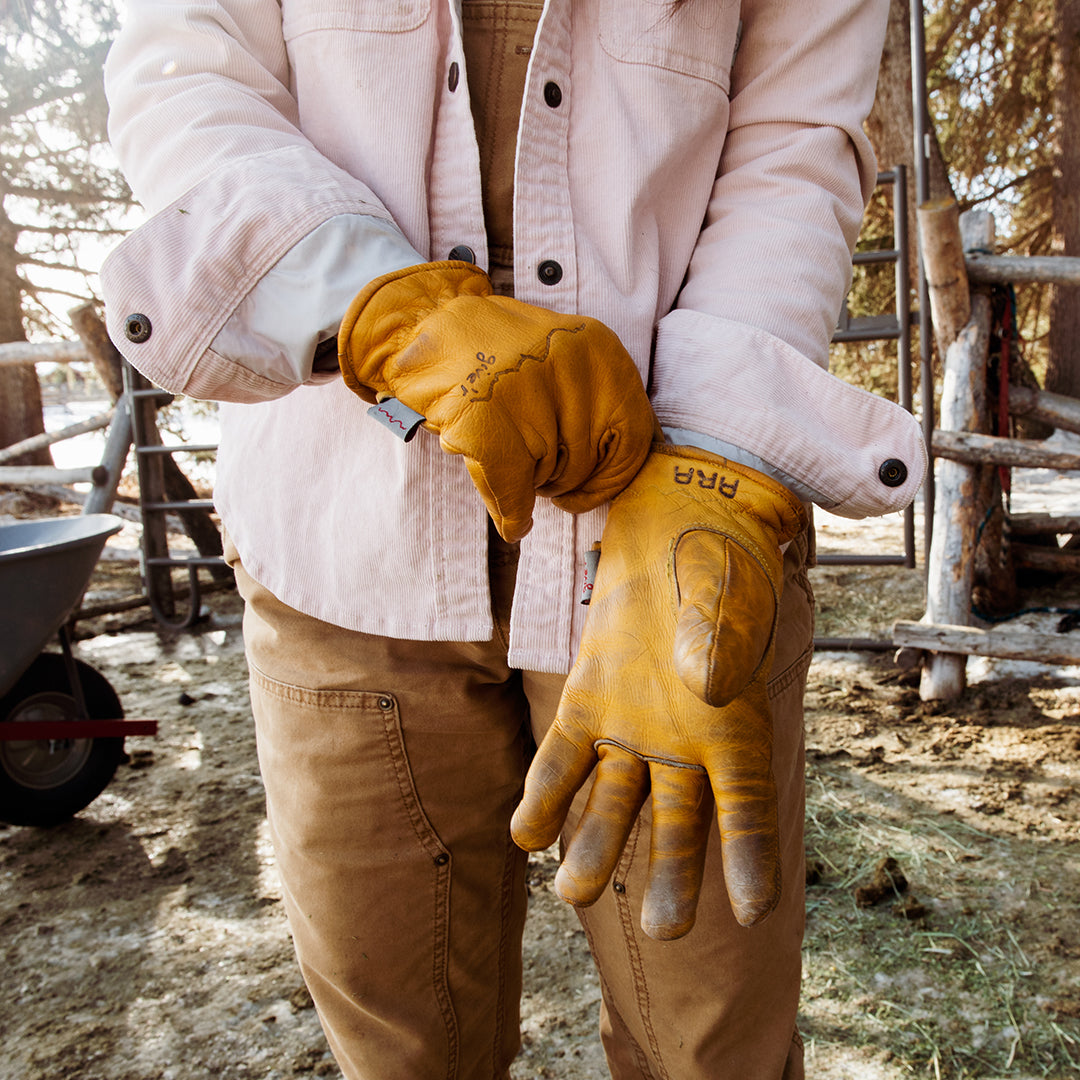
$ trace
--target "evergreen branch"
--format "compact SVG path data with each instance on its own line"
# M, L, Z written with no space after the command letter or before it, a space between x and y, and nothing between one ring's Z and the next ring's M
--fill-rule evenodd
M935 70L943 66L945 53L953 41L961 25L968 21L973 10L979 7L979 0L966 0L957 10L947 26L939 33L934 47L926 58L926 67L931 70Z
M21 288L24 294L39 302L42 295L62 296L67 298L85 302L88 298L85 293L80 293L54 286L38 286L20 277Z
M84 276L93 276L97 272L72 265L68 265L35 257L31 255L18 254L17 258L18 264L22 266L33 266L53 272L75 273Z
M13 101L9 100L0 110L0 124L9 124L18 118L23 117L34 110L55 102L70 98L79 93L87 93L87 86L93 87L95 83L84 76L76 86L66 85L51 85L49 93L35 96L33 92Z
M75 225L68 226L64 225L49 226L22 224L16 224L16 228L23 232L42 234L52 236L72 234L81 234L97 236L126 236L131 229L102 226L98 228Z
M47 203L64 203L74 205L115 204L129 206L134 204L132 199L123 197L115 197L100 193L80 191L71 191L10 185L5 188L3 193Z

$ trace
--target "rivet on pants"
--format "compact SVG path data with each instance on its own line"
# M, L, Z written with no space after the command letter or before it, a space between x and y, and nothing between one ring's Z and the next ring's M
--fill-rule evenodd
M446 853L441 853L433 859L436 866L445 866L450 860L450 856Z
M378 706L384 710L390 710L393 706L393 702L391 698L384 696L378 699Z
M621 894L625 893L626 889L625 885L621 882L617 881L613 883L613 889L616 893Z

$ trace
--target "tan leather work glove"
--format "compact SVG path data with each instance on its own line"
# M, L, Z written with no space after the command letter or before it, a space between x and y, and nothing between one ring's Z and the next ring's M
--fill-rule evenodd
M473 264L443 261L410 268L375 279L353 300L339 332L339 363L349 389L371 402L393 396L426 419L424 426L439 435L443 451L464 455L468 471L502 537L513 542L529 532L536 493L547 496L565 510L576 513L601 505L627 485L647 455L654 432L654 417L639 373L615 333L593 318L561 314L493 294L488 276Z
M780 898L780 874L776 795L771 769L772 722L767 692L783 576L781 547L806 525L805 511L788 489L757 472L697 449L657 445L631 484L614 500L605 530L582 643L554 721L529 770L523 800L512 819L512 837L525 850L541 850L556 840L575 794L596 767L587 808L567 848L555 882L556 892L575 906L597 900L614 870L639 810L651 793L652 827L650 861L641 919L643 931L659 940L681 937L694 923L714 802L719 821L726 889L737 921L749 927L770 913Z

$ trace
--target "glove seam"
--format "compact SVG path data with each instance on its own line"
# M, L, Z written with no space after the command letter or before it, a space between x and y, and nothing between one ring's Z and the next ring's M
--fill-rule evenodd
M686 762L673 758L663 757L645 753L615 739L609 738L600 738L593 741L594 749L600 746L611 746L623 750L633 756L646 763L653 763L702 773L707 775L707 770L704 766L691 762Z

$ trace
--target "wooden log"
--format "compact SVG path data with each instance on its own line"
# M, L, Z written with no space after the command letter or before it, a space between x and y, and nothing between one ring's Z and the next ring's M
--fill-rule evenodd
M91 359L81 342L64 341L43 343L17 342L0 344L0 366L9 366L33 364L46 362L60 364L76 362L87 362Z
M110 601L106 600L92 605L80 607L73 619L84 620L112 614L118 614L150 606L150 598L145 595L135 595ZM219 581L213 581L201 584L199 590L200 596L235 590L235 580L228 579ZM176 597L180 602L191 601L191 592L189 588L177 586Z
M935 430L932 439L933 454L939 458L972 464L1003 465L1015 468L1044 468L1065 471L1080 470L1080 454L1053 449L1038 441L1003 438L966 431Z
M1013 415L1028 417L1048 423L1055 428L1080 434L1080 399L1022 386L1009 385L1009 410Z
M115 405L115 419L110 429L101 464L106 471L107 479L97 486L85 506L85 512L107 512L115 498L133 440L133 427L129 404L124 394L123 358L108 336L107 329L94 303L85 303L69 310L69 319L90 357L96 371Z
M113 410L109 410L57 431L31 437L0 450L0 463L12 460L27 452L43 448L82 434L102 429L108 426L113 416Z
M1009 405L1009 432L1000 431L999 434L1010 434L1015 438L1035 440L1047 440L1054 432L1057 423L1042 419L1038 407L1026 411L1031 400L1030 393L1043 394L1036 375L1023 353L1017 350L1011 350L1008 359L1008 384L1006 397ZM1020 403L1017 407L1013 407L1013 397Z
M50 484L94 483L99 474L99 466L64 469L47 466L0 466L0 484L11 484L32 486Z
M943 458L937 462L932 541L928 552L926 622L966 626L970 616L978 524L985 512L978 502L979 470L970 463ZM969 293L970 319L946 350L940 419L942 429L952 432L981 432L986 430L986 372L992 312L988 296ZM966 662L962 655L934 651L923 666L919 693L923 700L946 700L956 698L965 690ZM988 212L969 212L960 225L960 250L991 249L994 241L994 220ZM956 248L956 235L947 242L938 237L939 248ZM947 216L937 215L943 226L948 225ZM949 317L960 309L954 302Z
M948 197L921 204L917 210L917 219L935 337L942 357L967 323L971 314L969 285L965 266L963 245L960 231L958 206L954 198Z
M1012 538L1006 528L1007 516L1001 483L1000 470L995 468L977 468L976 473L978 481L976 492L976 505L983 511L977 527L976 544L971 556L973 563L971 608L985 617L1005 616L1017 610L1019 601L1016 573L1012 557Z
M932 651L944 651L949 654L977 655L995 658L1034 661L1051 664L1080 664L1080 637L1016 628L983 629L970 626L901 621L894 624L892 634L894 644L903 647L911 647Z
M1013 544L1012 549L1015 564L1030 569L1070 574L1080 573L1080 549L1051 547L1028 544Z
M85 303L69 310L68 316L99 376L114 402L123 395L123 358L108 336L105 324L97 313L94 303Z
M972 282L980 284L1009 284L1040 283L1064 285L1080 284L1080 258L1073 256L1004 256L968 251L965 255L966 272Z
M12 490L47 496L60 502L85 507L92 496L99 490L96 486L88 493L58 484L47 483L31 485L11 484ZM139 507L122 501L115 501L109 507L107 512L133 523L141 525L142 517ZM178 522L176 531L183 532Z
M1011 514L1009 520L1010 531L1015 535L1040 535L1044 534L1065 535L1080 533L1080 515L1055 515L1034 512Z
M128 399L121 396L114 409L114 416L108 432L100 464L106 475L105 480L94 487L84 506L84 513L107 513L113 506L133 440L131 415Z

